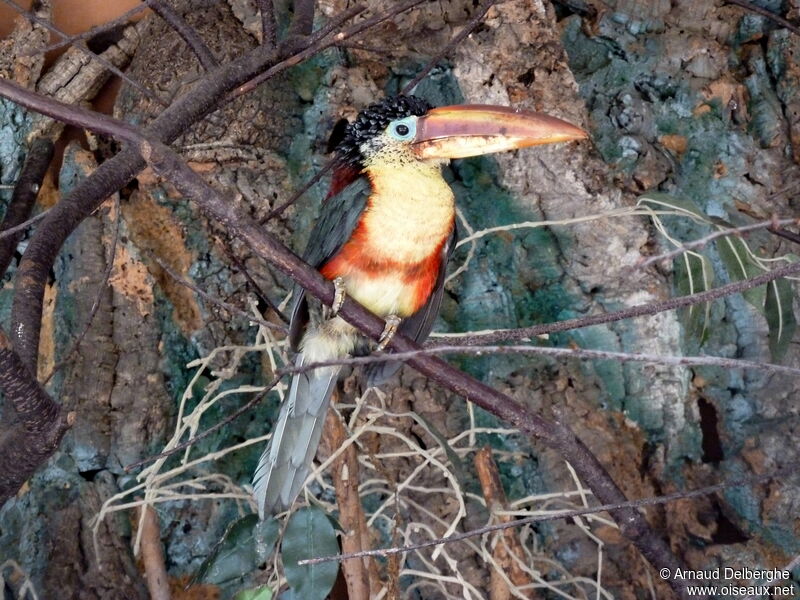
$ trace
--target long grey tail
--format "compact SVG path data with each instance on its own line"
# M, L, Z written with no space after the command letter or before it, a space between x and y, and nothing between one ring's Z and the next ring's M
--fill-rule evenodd
M299 493L307 477L320 440L330 400L340 367L325 367L305 373L299 373L294 376L288 396L284 401L270 441L259 461L254 477L254 494L261 519L289 508ZM296 366L302 366L304 357L300 353L295 362Z

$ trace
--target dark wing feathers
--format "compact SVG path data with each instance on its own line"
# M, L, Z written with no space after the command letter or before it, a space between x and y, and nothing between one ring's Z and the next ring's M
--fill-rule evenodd
M417 342L421 342L427 339L432 329L439 312L444 292L444 283L448 263L457 242L457 236L455 228L442 248L440 265L436 283L433 292L425 305L412 315L403 320L398 328L399 333ZM398 361L368 363L364 368L365 375L368 387L379 385L392 376L403 364Z
M313 267L319 268L339 251L351 236L366 205L371 189L369 180L365 177L360 177L322 205L320 214L312 230L303 258ZM293 306L291 314L289 338L292 349L297 350L305 326L309 318L308 308L304 289L296 284L293 289Z

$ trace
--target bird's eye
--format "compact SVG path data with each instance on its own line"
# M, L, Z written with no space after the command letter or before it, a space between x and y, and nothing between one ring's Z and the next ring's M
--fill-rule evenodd
M416 130L416 117L406 117L408 118L398 120L391 124L388 129L388 134L393 138L399 141L406 141L414 137Z

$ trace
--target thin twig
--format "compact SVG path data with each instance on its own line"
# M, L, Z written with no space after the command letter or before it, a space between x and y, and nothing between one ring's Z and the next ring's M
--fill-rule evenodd
M637 305L623 310L514 329L505 329L448 339L448 344L469 346L517 340L524 340L551 333L620 321L626 319L652 315L689 306L700 304L745 291L765 284L771 281L800 273L800 263L794 263L761 274L755 277L731 283L703 292L673 298L663 301Z
M262 391L257 394L250 400L224 419L213 426L194 436L185 442L177 445L165 452L153 455L141 460L130 464L124 467L125 473L130 472L136 468L161 459L169 457L191 446L227 425L246 412L258 404L275 386L285 374L280 371L276 371L276 376Z
M787 240L800 245L800 236L796 233L787 230L781 227L768 227L767 230L772 233Z
M720 229L694 241L684 243L679 247L671 251L654 256L649 257L636 265L636 268L641 269L653 263L671 259L690 250L703 247L710 242L718 238L733 235L740 235L752 231L762 229L766 229L770 231L774 228L785 225L798 224L798 219L772 219L774 220L763 221L740 227Z
M284 323L288 325L289 320L286 316L270 298L268 294L263 290L253 278L243 261L236 255L234 249L224 240L220 240L225 253L234 265L245 277L248 283L253 289L256 296L274 312Z
M131 17L146 9L153 0L144 0L144 2L135 6L118 17L112 20L75 35L70 35L60 41L51 44L43 48L30 51L26 54L31 56L36 54L45 53L53 50L57 50L65 46L74 45L78 42L90 39L101 33L112 30L120 25L127 24Z
M191 281L185 279L177 273L172 270L167 264L152 252L147 251L147 255L153 260L173 279L178 283L193 291L209 303L220 307L229 312L240 316L251 322L257 323L263 327L284 333L288 332L286 327L266 320L241 309L234 305L214 297L203 290Z
M13 227L4 230L0 232L0 240L10 237L19 232L22 231L41 220L46 216L50 209L46 209L40 213Z
M377 362L406 361L415 357L452 354L482 355L499 354L531 354L562 358L573 358L593 360L611 360L619 362L639 362L656 365L664 365L677 367L698 366L716 366L729 369L744 369L800 376L800 368L776 364L709 356L669 356L576 348L565 348L541 346L498 346L494 345L472 346L450 345L438 344L412 351L396 353L382 353L309 363L298 366L287 366L284 373L302 373L325 367L346 365L350 366L371 364Z
M460 43L478 26L490 8L496 4L499 0L486 0L460 31L446 44L402 90L401 94L409 94L428 74L438 63Z
M300 188L284 203L276 207L263 218L260 222L262 225L273 218L282 214L287 208L293 204L303 195L315 185L327 172L331 170L336 163L336 158L330 160L308 181Z
M270 48L274 48L277 43L277 28L274 10L273 0L257 0L257 4L261 15L262 29L262 44Z
M350 36L345 32L348 30L339 31L332 39L324 40L328 35L340 27L346 22L365 10L364 5L355 5L336 16L324 26L309 36L310 45L285 61L286 65L276 65L249 80L228 94L225 101L229 102L251 91L267 80L274 76L278 71L300 63L312 55L333 45L338 41L345 39ZM414 0L418 2L423 0Z
M648 506L663 504L679 500L705 496L731 488L743 487L758 484L771 479L776 479L782 482L782 477L796 473L799 467L793 466L786 469L767 474L757 475L739 480L726 482L688 491L675 492L661 496L562 511L541 515L537 515L504 523L490 525L465 532L416 544L382 549L368 550L345 554L328 556L302 560L297 563L301 565L311 565L334 561L342 561L372 556L383 557L395 554L402 554L431 547L460 541L485 534L542 522L565 519L603 512L612 512L625 508L636 509Z
M209 48L194 28L190 26L187 22L166 3L161 0L150 0L149 4L154 12L160 16L167 24L175 30L178 34L187 44L193 52L205 70L209 71L217 67L219 63Z
M153 92L140 84L128 76L114 65L104 58L91 51L81 42L73 45L78 50L97 62L149 98L154 101L165 107L169 104L161 99ZM27 19L40 25L59 36L65 39L69 36L58 28L48 21L37 16L31 12L18 5L14 0L0 0L23 16Z
M745 0L725 0L725 2L736 5L754 13L758 14L767 18L796 34L800 36L800 28L799 28L780 16L752 3Z

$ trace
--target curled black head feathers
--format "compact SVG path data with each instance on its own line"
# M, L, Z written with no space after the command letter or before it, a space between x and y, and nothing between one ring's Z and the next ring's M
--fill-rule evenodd
M415 96L398 95L385 98L378 102L372 104L360 112L355 120L347 127L343 139L337 147L337 152L340 159L348 163L360 163L363 159L360 149L361 145L370 139L384 131L391 121L412 116L421 116L428 112L432 107L427 101Z

